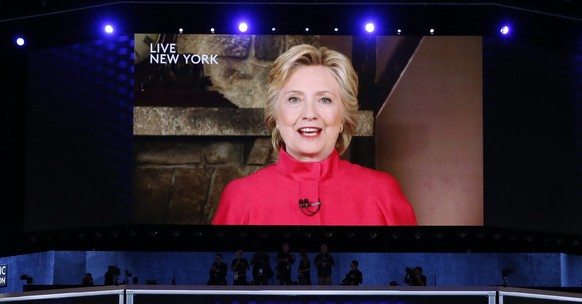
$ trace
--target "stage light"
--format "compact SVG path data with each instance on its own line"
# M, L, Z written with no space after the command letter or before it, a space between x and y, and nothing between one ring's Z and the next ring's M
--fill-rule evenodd
M214 28L210 28L210 32L213 33L215 33L215 29Z
M338 27L334 28L334 32L338 32L340 30L337 28Z
M370 22L365 24L365 30L369 33L371 33L375 31L375 25L372 23Z
M182 34L183 32L183 28L179 28L179 31L178 29L179 34Z
M429 32L432 36L435 32L435 31L432 27L429 31Z
M309 32L310 28L309 30L309 27L306 27L305 30L305 32Z
M399 234L400 235L398 231L392 231L391 233L391 237L395 240L399 238Z
M397 29L397 35L399 35L403 32L402 31L401 29Z
M273 26L271 29L272 32L275 32L276 30L275 26L274 28Z
M104 31L104 32L108 34L112 34L114 31L114 27L112 25L108 24L106 26L105 24Z
M16 44L19 46L23 46L25 43L25 42L24 38L20 37L19 36L16 40Z
M507 25L505 25L500 28L500 33L505 36L509 35L511 31L510 27Z
M245 22L241 22L240 24L239 22L238 28L240 32L244 33L248 31L249 27L247 23Z

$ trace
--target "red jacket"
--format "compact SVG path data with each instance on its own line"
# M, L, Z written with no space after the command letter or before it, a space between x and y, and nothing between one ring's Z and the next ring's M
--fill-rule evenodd
M318 162L302 162L295 160L281 148L278 162L246 177L232 181L224 190L215 216L211 224L218 225L377 225L417 225L413 209L402 193L397 181L389 174L359 166L340 159L336 150L325 160ZM301 209L299 201L308 199L310 206Z

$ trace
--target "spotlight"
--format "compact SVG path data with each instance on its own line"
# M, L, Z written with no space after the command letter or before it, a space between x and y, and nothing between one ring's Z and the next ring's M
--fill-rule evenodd
M432 36L435 32L435 31L432 27L429 31L429 32Z
M369 33L370 33L374 32L375 28L375 25L372 23L370 22L365 24L365 30Z
M505 25L500 28L500 33L505 36L509 35L511 31L510 27L507 25Z
M180 33L178 34L182 34L184 30L182 29L184 28L179 28L178 32Z
M215 33L215 29L214 28L210 28L210 32L213 33Z
M305 32L309 32L310 28L309 30L309 27L306 27L305 30Z
M249 28L248 24L246 22L243 22L239 23L238 27L239 31L243 33L247 32L247 31Z
M111 34L115 31L114 30L113 26L108 24L108 26L107 24L104 28L105 33L110 34Z
M24 38L20 37L18 37L15 42L17 42L15 43L19 46L23 46L25 43L25 42Z
M334 32L338 32L339 30L336 26L334 29Z
M397 35L401 35L402 31L401 29L397 29Z
M271 29L272 32L275 32L276 30L275 26L274 28L273 26Z

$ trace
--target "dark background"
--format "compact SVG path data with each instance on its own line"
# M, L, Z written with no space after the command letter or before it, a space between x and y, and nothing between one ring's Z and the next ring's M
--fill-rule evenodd
M132 38L135 32L176 32L180 26L188 33L208 33L213 26L217 33L235 33L236 20L243 15L252 20L254 34L267 34L274 25L284 34L301 34L308 25L312 34L332 34L336 24L345 35L364 35L360 27L366 18L377 19L377 34L393 35L399 27L408 35L426 35L434 27L437 35L483 35L484 121L485 227L422 227L415 229L285 227L269 229L273 235L311 239L315 244L322 238L342 242L337 235L354 240L350 245L366 250L368 242L366 238L407 239L414 240L431 235L433 241L421 246L400 247L404 250L439 250L449 240L450 250L465 250L465 246L488 250L513 250L497 240L516 241L515 250L532 250L536 246L557 250L580 250L582 203L582 9L574 1L465 2L442 4L438 1L417 3L403 1L394 4L333 2L261 2L250 4L182 2L169 5L152 2L108 4L104 1L71 4L58 1L32 1L25 4L9 1L2 3L1 16L3 129L4 133L1 199L2 204L1 241L8 252L37 249L41 246L68 248L103 246L112 249L121 249L119 235L175 235L176 231L196 236L209 235L223 237L230 241L192 245L188 249L201 249L205 246L233 246L252 237L270 237L251 227L240 230L209 227L132 227L131 202L133 165L131 132ZM117 33L106 38L100 31L105 20L116 20ZM502 38L497 31L503 22L512 22L513 34ZM28 36L27 47L17 48L13 42L17 32ZM52 229L35 230L36 221L55 224ZM572 245L566 249L555 248L554 243ZM135 242L136 247L160 246ZM470 239L458 245L455 238ZM475 240L495 242L475 244Z

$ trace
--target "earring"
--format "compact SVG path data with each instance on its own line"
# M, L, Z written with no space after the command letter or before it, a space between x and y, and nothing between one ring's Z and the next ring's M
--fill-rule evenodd
M343 131L343 125L344 124L340 125L340 128L339 133L342 133Z

